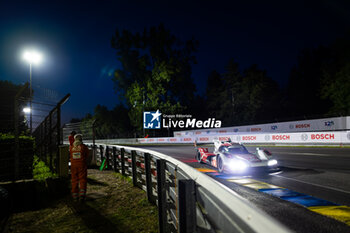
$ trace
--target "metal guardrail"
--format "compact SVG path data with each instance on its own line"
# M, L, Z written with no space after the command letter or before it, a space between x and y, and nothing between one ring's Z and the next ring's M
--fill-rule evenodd
M94 152L94 158L99 165L104 159L108 168L127 176L132 177L133 185L146 190L148 201L157 205L159 212L159 232L258 232L265 233L277 232L281 233L290 231L282 225L273 219L249 204L248 202L233 191L213 179L182 162L164 154L146 149L114 145L98 144L94 146L87 144Z

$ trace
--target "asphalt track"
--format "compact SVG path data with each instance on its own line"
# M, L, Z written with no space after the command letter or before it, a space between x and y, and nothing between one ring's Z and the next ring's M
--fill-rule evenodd
M203 164L199 164L194 158L195 154L195 150L193 146L148 146L147 149L155 150L173 157L190 165L203 172L227 186L249 201L253 205L270 215L295 232L330 232L334 233L343 232L350 232L350 148L331 148L297 147L265 147L278 159L279 163L280 171L273 173L249 173L242 175L227 175L216 172L212 167ZM246 147L250 152L254 151L256 147ZM310 198L311 203L315 201L322 204L313 204L317 207L310 205ZM289 196L283 196L280 191L287 192ZM309 202L304 203L305 197ZM209 146L209 150L214 149Z

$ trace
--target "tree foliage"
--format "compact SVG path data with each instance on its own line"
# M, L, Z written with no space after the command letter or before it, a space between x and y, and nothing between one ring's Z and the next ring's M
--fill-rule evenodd
M214 116L218 119L223 121L223 125L229 126L247 123L266 121L272 118L278 113L277 109L280 92L277 83L267 76L266 71L258 69L257 65L253 65L240 73L238 64L233 60L231 60L226 67L226 72L221 75L214 70L208 77L208 84L206 93L207 97L207 108L210 115Z
M94 110L94 115L88 114L82 119L82 123L80 125L80 129L83 133L85 138L92 138L92 127L94 123L95 128L96 138L104 139L105 138L113 138L132 137L131 128L130 122L128 116L128 109L121 104L115 106L112 110L108 110L106 106L101 105L97 105Z
M15 108L14 110L15 102L15 95L19 92L23 85L16 85L9 81L4 80L0 80L0 106L1 110L0 117L0 132L5 133L14 132L14 122L15 116L14 117ZM26 132L27 128L24 122L24 115L22 111L23 108L26 104L29 99L29 90L25 90L22 95L19 102L18 111L19 128L20 132Z
M350 109L347 101L350 91L349 86L349 71L348 67L350 63L350 33L343 38L338 39L328 47L322 46L312 49L307 49L303 50L298 59L297 65L292 69L287 90L287 97L289 114L293 116L304 116L317 115L314 117L327 116L336 116L349 114Z
M159 109L164 112L170 113L181 112L193 101L195 89L191 76L191 65L196 61L192 53L196 51L197 43L194 39L183 42L175 36L161 24L157 27L153 27L146 29L141 33L133 33L127 30L117 31L111 42L113 48L116 49L121 68L116 70L113 80L115 84L115 89L121 98L126 100L129 109L129 116L131 123L136 129L141 130L142 126L142 114L143 110L152 110Z

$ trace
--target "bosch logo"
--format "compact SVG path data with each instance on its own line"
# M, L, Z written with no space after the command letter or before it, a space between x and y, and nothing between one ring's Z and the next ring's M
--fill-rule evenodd
M265 140L268 141L270 140L270 135L265 135Z
M305 141L308 139L308 135L306 134L302 134L301 137L302 140Z
M273 130L275 130L279 127L276 125L275 125L271 126L272 131Z
M292 124L290 124L289 127L290 129L294 129L294 125Z
M310 124L298 124L294 127L297 128L310 128Z
M272 140L290 140L290 135L272 135Z
M206 131L207 134L210 134L210 131Z
M244 136L243 135L242 140L247 141L249 141L256 140L256 136Z
M209 141L209 138L207 137L203 137L198 140L202 141Z
M237 132L239 131L239 129L235 129L232 131Z
M253 132L256 131L261 131L261 128L251 128L252 133Z
M249 132L250 132L250 128L247 128L246 131Z
M311 134L311 139L314 140L330 140L335 138L334 134Z

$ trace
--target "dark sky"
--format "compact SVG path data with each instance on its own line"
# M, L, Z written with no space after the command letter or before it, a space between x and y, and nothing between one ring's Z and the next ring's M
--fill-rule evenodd
M111 78L114 68L118 67L115 52L110 46L110 40L116 29L128 29L134 31L142 31L144 27L157 26L161 22L177 36L184 40L194 37L201 44L196 55L199 64L193 66L193 76L199 93L203 94L207 77L210 71L215 69L222 73L229 59L234 58L243 69L255 63L261 68L267 70L268 75L279 82L281 86L285 86L291 68L296 62L298 53L304 48L310 48L331 43L336 38L344 34L349 28L349 1L294 1L221 1L137 1L126 0L118 1L0 1L0 80L10 80L18 85L29 80L29 66L20 58L24 48L36 48L44 54L44 63L33 67L33 86L55 90L60 97L68 93L72 95L63 108L63 118L65 122L74 117L82 117L88 112L92 113L96 104L102 104L112 108L118 101L113 89Z

